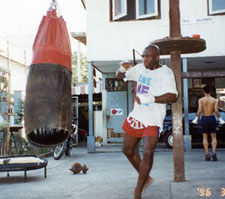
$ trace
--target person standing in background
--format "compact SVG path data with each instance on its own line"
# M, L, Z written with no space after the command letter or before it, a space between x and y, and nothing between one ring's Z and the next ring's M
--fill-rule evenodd
M217 161L216 149L217 145L216 130L216 120L214 114L215 113L218 119L220 124L224 124L223 120L220 116L220 114L218 110L218 100L211 96L210 93L210 88L208 85L203 88L203 91L204 97L200 98L198 102L198 110L196 116L196 118L192 121L195 125L196 124L198 123L198 119L200 116L200 114L202 114L201 123L201 130L203 137L203 144L205 152L205 160L209 162L211 158L208 149L209 144L208 141L208 134L210 134L212 142L211 144L212 146L212 159L213 161Z

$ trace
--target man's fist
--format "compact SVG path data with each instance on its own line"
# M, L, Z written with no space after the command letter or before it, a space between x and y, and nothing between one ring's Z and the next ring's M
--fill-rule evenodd
M193 124L198 124L198 117L197 117L193 120L192 121Z
M123 61L120 63L120 67L123 68L124 68L125 71L130 70L128 69L132 68L132 63L131 62L127 60L128 61Z
M119 73L126 73L126 71L128 71L131 67L132 69L132 63L128 61L123 61L120 63L120 67L121 68L117 69L116 74L117 77Z
M219 122L222 126L225 122L220 116L219 121Z
M148 95L138 94L137 93L136 100L138 104L145 104L154 103L155 101L155 97L151 94L149 93Z

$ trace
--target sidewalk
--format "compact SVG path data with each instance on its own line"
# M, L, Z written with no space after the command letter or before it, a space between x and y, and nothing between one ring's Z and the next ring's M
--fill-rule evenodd
M70 157L64 157L57 161L50 157L48 158L47 177L45 180L42 169L27 172L27 183L24 182L24 172L11 172L10 177L6 177L7 173L0 173L0 198L3 199L89 199L133 199L133 191L136 184L137 176L136 172L121 152L121 146L112 144L110 152L110 147L102 147L101 150L97 148L97 152L89 155L85 147L78 147L74 149ZM151 174L156 181L148 188L141 199L195 199L199 198L216 199L225 198L225 193L220 190L225 187L225 149L218 149L217 155L219 160L216 162L211 161L207 162L204 159L204 153L203 149L194 149L190 152L185 152L185 177L186 181L181 183L173 182L173 151L160 147L155 152L154 163ZM89 169L86 175L82 174L74 175L69 169L74 162L79 162L87 165ZM209 197L200 197L201 193L197 190L202 188L207 189L207 194L212 195ZM221 195L224 194L223 198Z

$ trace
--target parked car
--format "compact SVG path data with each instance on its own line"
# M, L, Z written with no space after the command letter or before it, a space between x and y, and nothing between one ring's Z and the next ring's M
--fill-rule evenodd
M171 115L167 115L164 121L163 126L163 131L162 131L160 136L160 140L166 144L168 148L173 148L173 143L172 126L172 122ZM192 121L196 116L196 112L194 113L190 113L188 114L189 122L189 134L192 135L192 143L197 142L201 143L202 142L201 123L201 118L199 119L198 124L193 124ZM218 119L216 116L217 124L216 128L217 138L218 142L224 142L225 144L225 124L221 125L221 123L220 125ZM225 119L225 113L224 111L220 111L220 114L223 119ZM183 133L185 133L184 131L183 129ZM210 140L210 135L209 138ZM184 125L183 126L184 128Z

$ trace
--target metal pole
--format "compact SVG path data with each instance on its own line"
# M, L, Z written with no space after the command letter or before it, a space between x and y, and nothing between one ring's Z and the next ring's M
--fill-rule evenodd
M92 63L90 62L88 62L88 96L89 112L89 135L87 140L88 144L88 152L95 152L95 139L93 129L93 76Z
M107 75L106 74L102 74L102 106L103 122L103 145L107 145L108 142L107 141L108 137L107 132L107 93L106 89L105 80L107 77Z
M80 43L78 40L78 44L77 59L77 69L78 79L78 83L81 82L81 57L80 53L81 55L80 50Z
M183 93L184 109L184 128L185 132L184 139L184 150L186 151L190 151L192 147L191 142L191 135L189 133L189 119L188 114L189 116L188 111L188 79L183 79ZM187 58L183 58L182 61L183 68L183 72L187 72Z
M9 43L7 40L7 70L9 71L8 74L8 81L7 92L6 90L7 95L6 106L7 106L6 111L6 120L8 123L6 130L6 149L5 151L7 156L11 154L9 154L10 142L10 111L9 113L10 109L10 89L11 75L9 69L10 60L9 57Z

